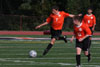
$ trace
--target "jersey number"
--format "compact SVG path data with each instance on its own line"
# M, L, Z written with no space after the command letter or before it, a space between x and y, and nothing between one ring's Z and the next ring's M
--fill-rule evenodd
M56 18L56 23L58 20L58 18Z

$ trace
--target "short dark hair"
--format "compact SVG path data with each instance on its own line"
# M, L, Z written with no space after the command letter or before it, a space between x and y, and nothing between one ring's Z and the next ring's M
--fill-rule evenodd
M88 10L93 10L93 8L92 7L88 7L87 11Z
M77 15L76 14L73 18L73 20L77 20L81 22L81 17Z
M59 10L59 7L55 5L56 6L52 6L52 9Z

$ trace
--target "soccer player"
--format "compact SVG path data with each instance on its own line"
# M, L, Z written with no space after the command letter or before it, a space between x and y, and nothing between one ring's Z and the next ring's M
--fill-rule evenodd
M37 26L36 27L37 30L39 28L50 23L51 25L51 30L50 28L51 34L51 41L48 45L46 49L44 50L43 55L46 55L50 49L51 49L54 44L56 40L63 40L67 43L66 37L64 36L65 37L61 37L63 24L64 22L64 18L69 17L74 17L74 15L67 13L63 11L59 11L59 7L57 6L53 6L52 8L52 12L48 18L45 20L47 21Z
M88 8L86 16L85 14L82 21L84 21L84 23L86 23L89 27L93 35L93 31L95 30L96 20L96 18L94 14L91 13L93 12L92 8ZM90 46L88 47L90 48L91 44L91 37L89 38L90 40L90 45L89 43ZM91 56L90 49L89 49L89 53Z
M88 61L90 61L90 56L88 52L89 46L89 40L90 42L89 36L91 36L91 32L88 26L84 23L83 24L83 20L81 23L81 20L79 16L75 16L73 19L74 27L74 37L73 35L70 41L73 42L73 39L76 38L76 58L77 66L75 67L82 67L80 66L81 64L81 51L83 50L85 55L88 57Z
M93 31L95 30L96 20L96 18L94 14L91 13L93 12L92 8L88 8L87 13L89 14L84 15L82 22L83 20L85 24L86 23L89 27L93 35Z

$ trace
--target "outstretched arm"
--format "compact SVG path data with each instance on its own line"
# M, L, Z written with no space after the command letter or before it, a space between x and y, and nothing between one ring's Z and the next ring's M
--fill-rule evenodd
M45 22L35 27L35 29L41 28L43 26L47 25L48 23L49 22Z
M69 17L73 18L75 15L71 14L69 14Z
M71 14L69 14L69 17L73 18L75 15ZM77 15L81 17L82 15L83 14L79 14Z

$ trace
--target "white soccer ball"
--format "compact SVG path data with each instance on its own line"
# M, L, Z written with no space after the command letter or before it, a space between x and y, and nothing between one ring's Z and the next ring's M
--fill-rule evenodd
M29 53L29 56L33 58L37 56L37 52L35 50L31 50Z

